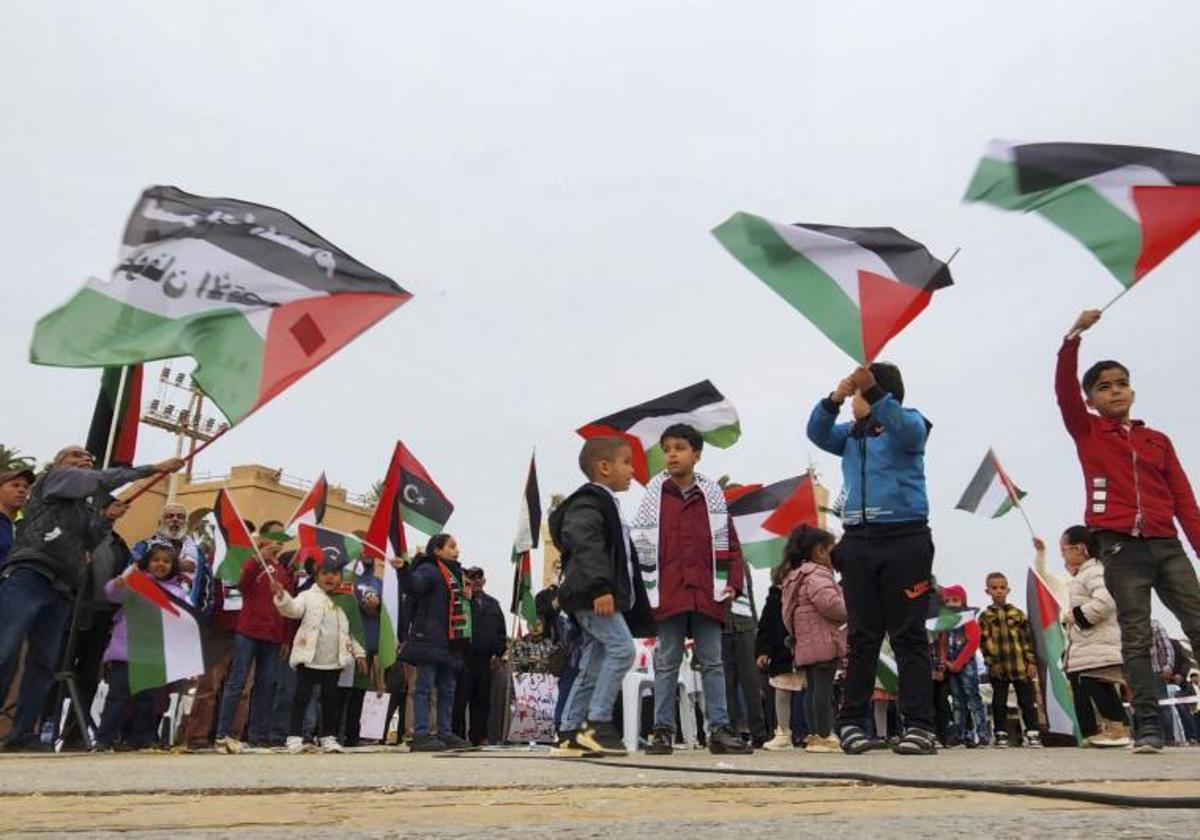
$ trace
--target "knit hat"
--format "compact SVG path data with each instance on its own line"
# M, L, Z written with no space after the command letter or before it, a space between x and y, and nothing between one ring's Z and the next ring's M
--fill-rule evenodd
M958 600L965 604L967 601L967 593L965 587L957 584L943 586L942 593L943 600L947 600L953 598Z

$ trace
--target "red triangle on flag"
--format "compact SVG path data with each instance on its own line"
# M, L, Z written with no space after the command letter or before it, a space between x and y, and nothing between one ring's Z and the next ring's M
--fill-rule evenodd
M632 459L634 470L634 476L640 484L646 485L649 480L647 456L640 439L633 435L621 431L609 426L600 424L588 424L577 430L577 434L586 439L601 437L615 437L623 439L629 443L632 451Z
M870 364L889 340L896 335L927 306L932 296L931 292L861 269L858 273L861 328L863 340L864 364Z
M806 523L815 527L819 521L815 491L811 478L807 478L800 483L789 497L780 504L772 514L762 522L763 529L782 536L788 536L796 527Z
M1142 247L1135 265L1134 278L1135 282L1164 260L1188 239L1200 230L1200 186L1135 186L1132 190L1132 197L1140 218L1142 233Z

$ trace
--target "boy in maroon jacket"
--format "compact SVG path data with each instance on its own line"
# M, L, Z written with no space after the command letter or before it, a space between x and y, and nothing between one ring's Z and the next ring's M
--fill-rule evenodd
M1055 387L1064 422L1076 445L1085 479L1087 498L1085 522L1100 538L1106 586L1117 604L1125 672L1132 689L1136 731L1135 752L1158 753L1164 744L1149 653L1152 640L1150 595L1152 588L1179 621L1195 649L1200 649L1200 582L1177 536L1175 521L1179 522L1194 550L1200 551L1200 509L1168 436L1129 417L1135 396L1127 367L1111 359L1094 363L1082 377L1082 395L1076 378L1080 334L1100 320L1100 310L1087 310L1079 316L1059 351Z

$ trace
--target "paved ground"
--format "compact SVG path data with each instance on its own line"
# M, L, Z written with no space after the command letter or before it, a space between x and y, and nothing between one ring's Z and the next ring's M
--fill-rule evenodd
M688 773L684 769L862 772L909 779L961 779L1043 785L1137 795L1200 797L1200 749L1180 749L1145 758L1124 751L1015 750L948 751L935 758L903 758L886 753L857 757L757 753L751 757L715 757L701 751L660 758L630 757L645 769L550 759L523 751L439 757L379 751L338 756L121 754L97 756L0 756L0 830L29 835L72 831L145 837L245 833L290 836L526 837L530 835L589 837L671 835L767 837L788 836L949 836L986 830L989 837L1027 837L1034 833L1070 837L1200 837L1200 811L1116 808L1039 798L826 780Z

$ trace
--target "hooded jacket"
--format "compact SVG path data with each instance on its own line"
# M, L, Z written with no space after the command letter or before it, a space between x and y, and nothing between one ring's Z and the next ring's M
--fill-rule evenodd
M788 573L783 582L782 611L784 625L794 641L793 661L796 666L809 665L843 657L847 649L847 613L842 590L835 580L832 569L808 561Z
M821 449L842 459L844 501L841 518L844 526L851 527L874 523L885 524L924 522L929 514L924 467L925 445L932 426L918 410L903 407L895 397L876 385L864 394L872 409L865 422L835 423L841 407L825 397L813 409L807 427L808 439Z
M1096 558L1089 558L1070 579L1068 586L1070 610L1074 621L1068 628L1068 645L1065 655L1064 669L1068 674L1122 664L1121 635L1117 619L1115 602L1105 585L1103 565Z
M294 669L300 665L308 666L313 662L324 613L330 609L336 610L338 634L338 667L343 670L358 658L365 656L364 648L351 636L348 616L342 609L334 605L328 595L318 586L312 586L294 598L285 591L273 595L273 603L282 617L300 620L292 644L288 664Z

